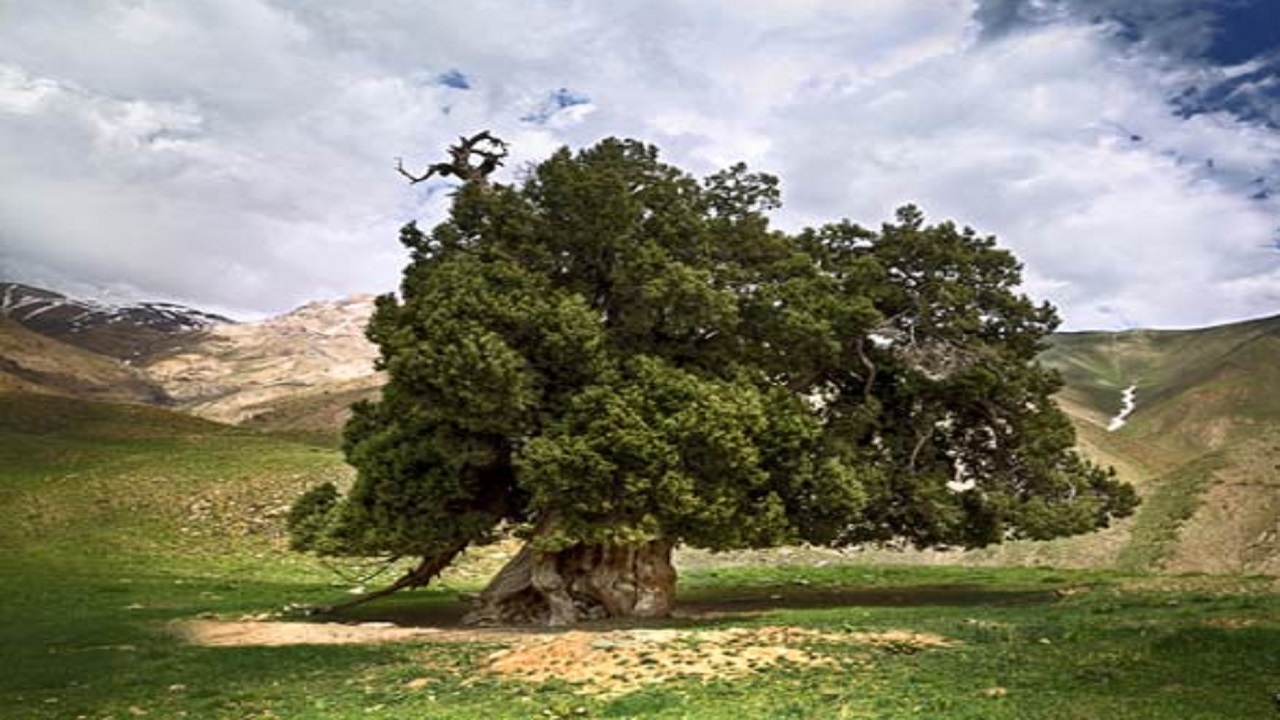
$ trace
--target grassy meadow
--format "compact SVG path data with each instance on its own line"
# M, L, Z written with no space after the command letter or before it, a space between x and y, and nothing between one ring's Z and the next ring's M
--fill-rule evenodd
M792 651L723 677L683 675L674 667L663 682L631 687L524 680L492 671L518 636L477 633L468 641L265 647L201 647L182 640L174 622L259 616L295 604L341 599L349 586L312 559L283 550L283 514L295 493L317 481L348 477L337 452L141 407L108 406L32 395L0 394L0 581L0 718L486 718L1080 718L1264 718L1277 716L1272 694L1280 688L1280 597L1272 577L1146 574L1141 556L1126 557L1131 571L887 566L817 560L798 552L789 561L735 566L704 562L687 565L680 584L684 617L640 627L603 624L584 628L593 657L619 651L618 632L672 629L679 633L618 663L617 681L711 650L731 628L786 628ZM461 593L477 590L482 574L463 570L433 589L403 594L335 619L352 622L453 623L462 608ZM1162 512L1183 517L1175 497ZM571 635L528 635L530 642Z

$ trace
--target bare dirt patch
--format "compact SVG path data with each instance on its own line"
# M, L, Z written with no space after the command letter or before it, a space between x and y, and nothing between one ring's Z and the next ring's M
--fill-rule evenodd
M171 627L177 635L190 644L211 647L372 644L406 642L471 643L509 643L529 636L517 631L457 630L420 627L405 627L383 622L373 622L357 624L266 621L231 621L202 619L176 622Z
M501 644L506 646L479 660L478 672L506 679L537 683L555 680L577 685L583 693L617 695L673 679L731 679L778 666L807 667L839 667L843 663L869 660L869 655L831 654L834 647L858 646L898 653L910 653L953 646L958 642L936 635L899 630L876 632L830 632L787 626L705 629L622 629L591 631L526 631L507 629L445 629L397 626L387 622L358 624L249 621L194 620L176 624L175 629L187 642L207 646L258 646L391 643L400 642Z

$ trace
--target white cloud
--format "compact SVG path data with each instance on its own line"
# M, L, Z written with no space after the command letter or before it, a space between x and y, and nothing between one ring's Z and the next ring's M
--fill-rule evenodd
M0 195L0 271L79 281L251 312L278 312L316 297L392 289L404 258L395 231L408 218L430 224L442 216L449 183L403 184L391 170L398 155L412 168L434 162L455 137L487 127L513 144L506 174L566 143L577 147L611 134L657 142L668 159L700 174L741 159L783 177L786 226L847 216L874 226L902 202L918 201L933 219L953 218L999 236L1027 262L1028 289L1057 303L1071 326L1187 325L1280 311L1276 296L1275 201L1248 201L1254 178L1279 178L1280 134L1221 115L1174 116L1167 102L1172 92L1203 74L1248 71L1188 66L1172 56L1120 47L1103 27L1074 24L1069 13L1031 27L1010 22L1001 36L980 37L969 0L874 2L727 0L598 3L551 0L428 4L405 0L353 4L300 0L195 0L171 4L18 0L19 11L0 9L0 146L0 182L17 190Z
M1279 310L1265 294L1243 297L1235 280L1241 273L1269 273L1280 258L1264 248L1273 238L1277 205L1249 200L1242 179L1274 172L1280 136L1221 116L1175 117L1165 103L1164 67L1117 53L1097 28L1061 24L938 56L881 82L791 108L767 135L778 139L774 155L792 159L781 174L792 179L789 200L796 217L811 221L844 207L854 219L883 217L897 204L914 200L935 216L955 218L997 235L1027 263L1030 291L1057 303L1071 326L1183 325L1218 321Z
M48 80L30 77L16 68L0 66L0 112L16 114L28 114L38 111L44 103L61 92L58 85Z

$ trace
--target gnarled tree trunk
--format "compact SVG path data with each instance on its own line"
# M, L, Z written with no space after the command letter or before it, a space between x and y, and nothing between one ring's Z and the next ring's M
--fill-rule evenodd
M531 547L543 530L540 526L531 540L499 572L476 600L473 608L463 621L470 624L535 624L561 626L587 620L614 617L663 617L669 615L674 603L676 573L671 561L672 543L660 540L634 545L578 545L555 552L538 551Z

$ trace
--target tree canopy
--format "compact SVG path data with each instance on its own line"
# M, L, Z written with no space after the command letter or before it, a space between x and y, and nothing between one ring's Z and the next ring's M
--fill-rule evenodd
M512 185L470 181L457 189L448 220L425 232L411 222L399 238L411 253L398 295L382 295L368 329L389 379L379 401L355 406L343 448L359 477L345 495L328 485L303 496L289 519L295 547L327 555L412 555L441 568L460 550L510 528L531 528L531 552L552 555L574 548L632 547L654 542L726 549L805 543L832 545L901 541L921 546L980 546L1016 538L1043 539L1095 530L1134 509L1133 489L1076 454L1072 426L1050 398L1061 382L1034 359L1059 321L1054 310L1019 293L1021 265L992 239L948 222L931 224L911 205L875 231L844 220L790 234L770 228L767 213L780 205L777 179L737 165L700 180L660 160L654 146L610 138L577 153L563 148Z

